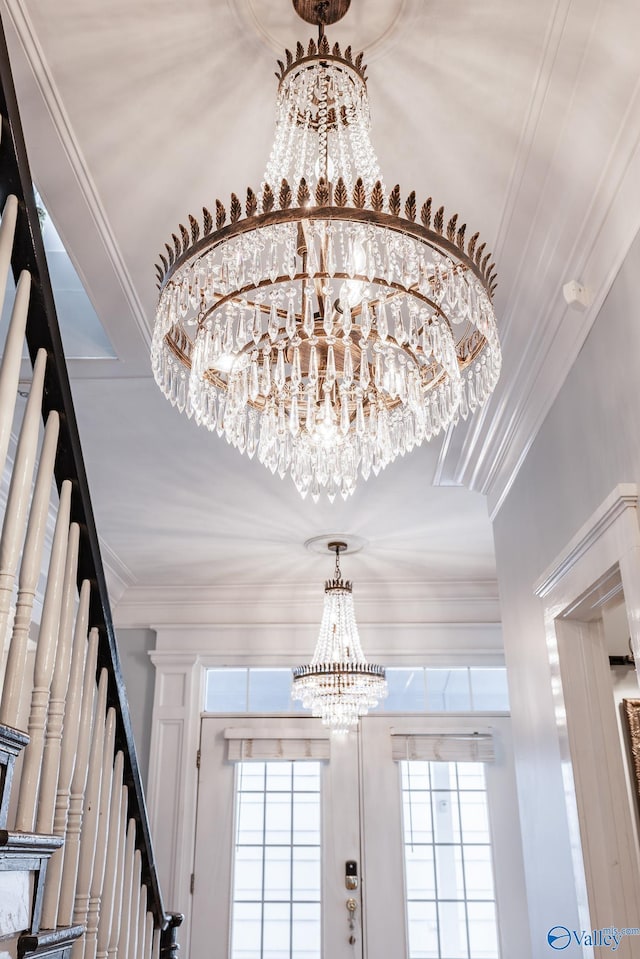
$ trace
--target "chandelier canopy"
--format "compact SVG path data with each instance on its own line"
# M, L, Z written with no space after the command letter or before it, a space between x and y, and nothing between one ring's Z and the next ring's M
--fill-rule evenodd
M490 252L455 214L449 218L428 199L419 205L414 191L403 197L398 185L388 192L369 136L370 116L363 55L329 44L320 23L320 38L279 60L276 135L261 186L247 191L245 204L233 193L228 209L217 199L215 217L204 207L202 224L193 216L173 234L157 267L160 292L152 346L154 379L174 405L283 477L289 472L301 495L350 495L359 476L367 477L483 404L496 385L502 357L491 300L497 279Z
M300 702L334 732L345 733L356 726L360 717L388 695L384 667L368 663L362 650L353 606L352 583L342 579L339 559L341 550L347 549L343 542L331 542L327 545L336 555L334 578L326 582L324 608L319 637L311 663L293 669L292 699Z

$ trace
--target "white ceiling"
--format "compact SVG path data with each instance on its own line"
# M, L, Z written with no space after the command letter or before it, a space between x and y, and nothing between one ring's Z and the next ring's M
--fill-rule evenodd
M372 582L495 579L495 564L487 503L496 510L579 349L640 223L640 119L637 54L640 44L640 6L633 0L545 0L516 4L503 0L352 0L352 10L328 36L358 47L368 41L372 136L388 184L432 198L486 238L500 270L496 303L504 350L503 377L491 405L474 421L362 484L348 503L303 503L288 480L282 481L181 416L164 401L149 374L148 349L155 297L153 264L168 235L191 213L259 186L273 131L276 50L313 35L286 0L110 0L97 6L82 0L1 0L35 180L118 357L70 362L73 386L98 523L109 567L119 575L119 594L144 586L268 583L273 578L306 583L327 574L327 561L304 552L302 542L319 532L350 531L370 541L367 549L349 562L348 574ZM574 278L589 286L593 303L585 312L566 307L561 285Z

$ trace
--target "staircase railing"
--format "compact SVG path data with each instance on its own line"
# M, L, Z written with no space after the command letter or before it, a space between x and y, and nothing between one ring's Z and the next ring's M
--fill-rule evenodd
M30 739L14 789L20 787L15 822L16 832L54 834L65 840L49 863L42 904L43 929L84 925L83 954L127 957L175 953L176 916L165 912L155 864L146 808L91 501L4 32L0 21L0 210L0 306L4 298L9 268L14 272L16 294L0 372L0 476L5 466L13 423L24 338L33 366L33 377L17 443L0 546L0 653L8 630L11 636L0 709L0 724L18 728L25 698L30 701L28 731ZM40 572L53 477L58 491L57 515L32 679L26 664L34 596ZM46 425L40 445L40 414Z

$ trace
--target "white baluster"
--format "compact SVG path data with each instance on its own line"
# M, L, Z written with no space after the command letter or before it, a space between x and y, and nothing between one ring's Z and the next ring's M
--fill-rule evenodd
M5 674L0 709L0 722L10 726L17 726L19 721L20 705L25 683L25 669L33 603L42 561L42 553L47 521L59 431L59 414L53 410L48 416L33 497L31 505L19 576L19 584L13 630Z
M136 959L144 959L146 944L145 936L146 932L147 889L146 885L142 885L140 891L139 905L138 910L137 933L137 945L135 955Z
M95 674L97 651L97 634L93 639L88 652L87 641L87 628L91 586L89 580L84 580L81 587L79 604L75 624L71 664L65 704L58 778L53 827L53 834L64 837L67 829L71 781L74 768L80 729L85 655L92 678ZM47 871L41 924L43 928L56 928L64 852L64 847L55 852L49 863ZM55 675L52 690L56 682Z
M36 804L44 740L44 728L47 714L50 686L52 678L58 634L62 593L62 587L69 530L71 482L65 479L62 486L51 553L43 610L37 645L33 687L28 730L30 741L25 750L22 770L16 819L17 831L32 832L35 824Z
M79 541L79 525L73 522L70 527L62 592L57 648L50 691L36 823L36 832L50 835L53 831L60 756L65 700L68 686L72 644L73 620L75 605Z
M91 745L87 783L84 800L83 817L73 918L73 924L87 925L91 878L95 859L103 764L106 738L109 733L113 738L115 729L115 710L109 709L105 723L104 708L99 695L98 702L103 711L96 710L93 737ZM80 940L76 940L72 948L72 958L77 959L84 955L84 937ZM108 675L104 668L101 674L101 680ZM104 691L106 696L106 683Z
M113 909L108 934L108 944L107 955L108 959L114 959L118 951L118 942L121 926L121 918L123 914L123 893L125 869L125 855L127 840L127 830L128 790L123 784L122 789L122 798L120 812L120 830L117 860L115 869L114 886Z
M122 905L120 927L116 954L119 959L127 959L130 927L132 917L131 912L131 904L134 874L135 841L136 823L132 817L128 825L124 867L122 877Z
M107 718L101 779L99 811L94 847L94 859L91 877L84 947L84 959L95 959L97 947L97 935L105 870L107 847L110 838L108 831L113 781L115 725L116 718L115 709L111 707ZM119 782L117 788L119 798Z
M143 959L151 959L153 947L154 927L154 918L152 912L147 912L145 923L145 947Z
M34 468L38 443L43 387L47 356L45 349L39 349L34 367L31 387L19 435L0 541L0 646L3 646L20 553L24 537L27 512L31 495Z
M98 924L96 953L97 959L106 959L108 951L110 931L114 910L114 903L116 882L119 878L116 874L121 845L121 824L126 816L126 804L123 809L123 790L125 790L125 803L126 801L126 788L122 783L124 760L123 753L118 751L114 763L110 804L108 830L108 837L102 894Z
M10 323L0 367L0 473L4 471L17 394L29 302L31 279L29 272L25 270L20 275L17 286Z
M65 843L63 850L63 862L57 923L58 926L72 926L75 892L83 815L84 797L86 789L91 739L94 727L94 701L96 697L96 685L95 681L98 643L99 638L97 629L91 629L85 671L77 751L71 783ZM98 688L98 705L96 715L104 715L106 700L107 676L103 669Z
M8 195L2 214L2 219L0 225L0 311L4 302L7 282L11 265L11 259L18 208L17 198L13 195Z
M137 948L139 908L141 885L141 852L137 848L134 855L134 865L131 898L131 906L129 926L128 948L125 959L137 959Z
M108 959L113 959L118 953L118 941L120 937L120 931L123 921L124 907L122 899L124 887L125 863L125 856L127 845L127 815L129 796L129 791L126 786L122 786L122 804L120 808L120 840L116 865L116 872L113 905L113 914L111 918L111 927L109 931L109 946L107 950Z
M153 934L152 953L152 959L159 959L160 955L161 929L162 928L156 927Z

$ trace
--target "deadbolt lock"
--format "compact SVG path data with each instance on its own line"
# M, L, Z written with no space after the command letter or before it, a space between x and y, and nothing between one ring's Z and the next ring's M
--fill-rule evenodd
M353 891L358 889L358 870L356 861L351 860L345 862L345 885L348 890Z

